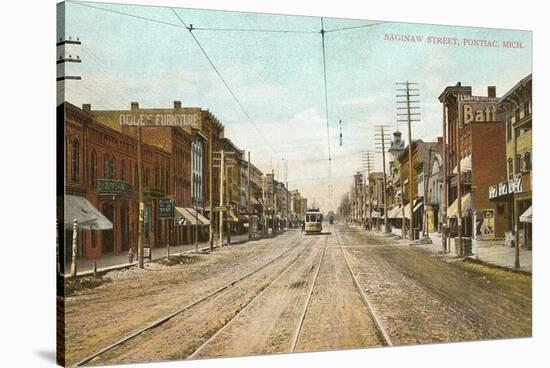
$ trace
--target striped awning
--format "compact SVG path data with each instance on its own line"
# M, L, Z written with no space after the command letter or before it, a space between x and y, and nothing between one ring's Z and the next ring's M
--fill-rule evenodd
M521 222L525 222L532 223L532 206L531 206L519 217L520 221Z
M74 220L78 220L78 226L80 229L103 230L113 229L113 223L106 217L88 201L85 197L72 195L64 195L64 226L69 229L72 228Z
M462 217L468 211L472 209L471 198L471 193L467 193L462 196L461 203L461 207ZM450 219L450 217L455 217L457 216L458 208L458 199L456 199L449 207L447 211L447 215Z
M388 211L388 218L392 219L397 218L401 218L397 216L402 212L402 206L400 205L394 207Z

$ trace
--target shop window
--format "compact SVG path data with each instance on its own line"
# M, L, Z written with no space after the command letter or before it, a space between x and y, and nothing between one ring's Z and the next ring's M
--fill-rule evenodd
M79 162L79 143L78 139L75 138L72 142L71 157L71 177L72 181L78 182L79 180Z
M517 155L517 173L521 173L523 170L523 159L521 155Z

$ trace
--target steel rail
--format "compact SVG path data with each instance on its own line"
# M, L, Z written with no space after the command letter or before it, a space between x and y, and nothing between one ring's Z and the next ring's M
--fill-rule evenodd
M303 248L305 249L289 264L273 279L256 295L236 314L226 323L211 336L192 353L188 355L186 359L191 359L196 358L199 353L218 336L236 320L241 314L247 310L252 303L262 295L277 281L290 269L294 266L305 252L307 248Z
M324 248L323 249L319 263L308 294L308 297L305 303L298 325L291 343L290 352L295 352L295 351L305 318L310 302L314 287L315 286L325 253L327 247L328 235L325 240Z
M290 247L285 250L281 254L259 267L241 277L230 282L208 294L151 323L143 328L137 330L109 345L73 364L73 367L81 366L91 361L101 355L145 332L163 324L177 315L218 294L239 282L247 278L260 271L269 265L282 258L286 254L292 250L297 248L306 238L300 238L293 242ZM297 258L299 258L303 252L302 252Z
M338 234L336 232L336 237L345 261L347 267L351 275L355 285L359 292L364 303L367 307L374 321L377 328L380 333L384 343L389 346L393 346L393 344L388 333L387 332L378 316L373 306L364 292L359 283L350 265L345 252L341 244Z

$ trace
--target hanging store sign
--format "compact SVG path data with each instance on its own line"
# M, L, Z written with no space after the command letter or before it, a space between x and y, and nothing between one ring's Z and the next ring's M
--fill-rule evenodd
M515 193L521 193L523 190L523 186L521 173L513 176L513 178L507 181L499 183L499 184L489 187L489 199L493 199Z
M159 219L173 219L174 217L174 203L173 198L169 197L165 197L167 198L162 198L158 199L158 215Z
M103 179L97 179L96 186L96 190L99 195L119 195L132 196L132 186L128 183L124 181L117 180Z

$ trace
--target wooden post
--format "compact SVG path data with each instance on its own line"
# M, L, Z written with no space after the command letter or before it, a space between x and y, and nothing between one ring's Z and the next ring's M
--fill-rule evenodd
M460 130L460 118L456 125L456 141L457 173L457 220L458 242L458 250L460 256L464 256L464 252L462 238L462 207L461 200L462 196L461 179L461 153Z
M137 128L138 141L137 145L138 177L138 189L139 205L138 228L138 264L139 268L144 268L144 258L143 260L144 252L144 210L145 212L144 203L143 193L142 162L142 127L140 122Z
M73 229L72 246L72 250L71 271L71 275L73 278L77 276L77 263L78 241L78 220L74 218L73 223Z
M229 172L228 168L226 168L226 181L225 179L226 187L226 196L227 218L227 222L226 220L227 228L227 244L230 245L231 243L231 228L232 222L230 219L230 188L229 183L230 179Z
M443 170L443 180L444 194L442 207L442 221L443 225L442 238L442 247L444 252L447 252L448 233L449 229L447 216L448 200L448 159L448 152L447 133L448 125L447 121L448 117L446 104L444 102L443 109L443 143L444 147Z
M210 250L212 253L214 246L214 223L213 200L213 151L212 128L212 121L210 121L209 142L208 164L209 166L209 207L210 211L209 222L209 234Z
M406 85L406 90L407 112L408 132L409 148L408 153L409 163L409 183L408 192L410 211L409 234L409 238L411 241L414 240L414 227L413 204L413 198L412 193L413 179L412 181L413 176L412 169L413 171L412 154L412 136L410 102L410 96L409 83L407 80Z
M385 139L384 128L382 125L381 129L382 139L382 147L383 169L383 190L384 212L384 232L387 233L389 232L388 221L387 213L386 182L386 170L385 149Z
M252 239L252 230L251 199L251 169L250 164L251 166L250 157L250 150L248 153L248 173L247 194L247 201L248 223L248 236L249 240Z
M224 195L224 175L225 171L224 169L225 165L224 158L224 151L222 148L221 152L220 171L220 200L219 223L219 234L220 246L224 245L223 244L223 217L224 210L223 212L224 199L223 201Z

